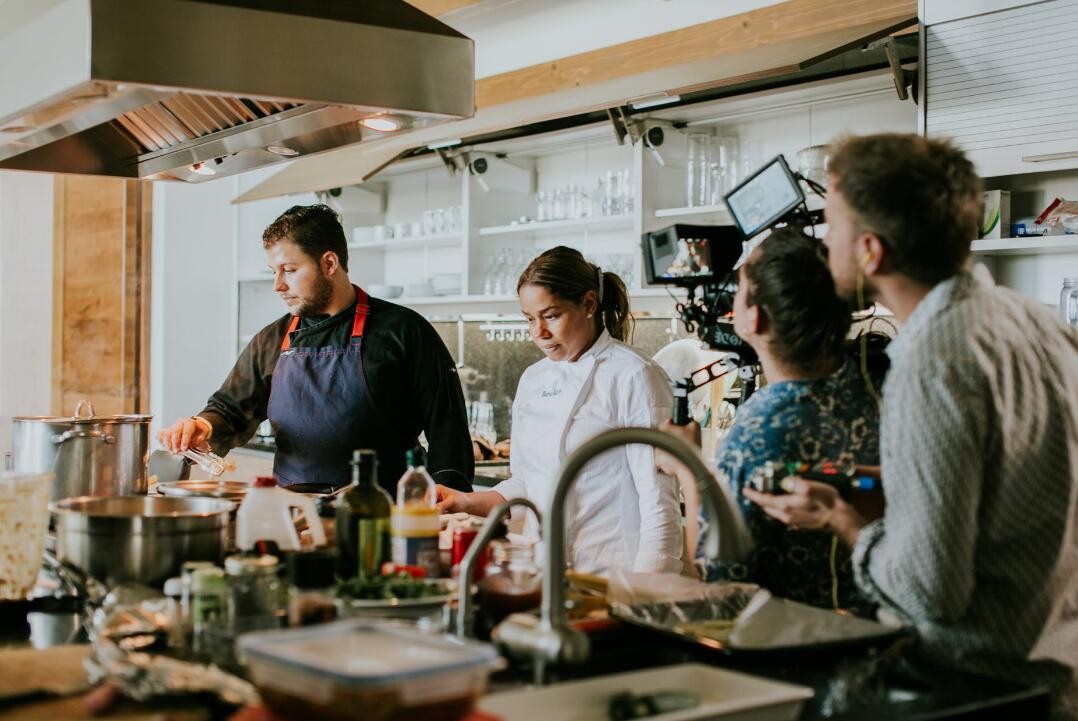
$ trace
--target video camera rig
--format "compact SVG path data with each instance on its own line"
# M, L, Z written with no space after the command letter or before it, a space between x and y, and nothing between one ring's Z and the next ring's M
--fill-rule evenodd
M823 221L822 211L808 209L801 181L822 196L826 192L822 186L791 170L783 156L778 155L723 197L735 226L709 226L678 224L643 235L644 267L648 283L687 288L687 299L675 306L688 332L694 332L712 349L726 352L728 356L675 382L673 423L684 426L690 421L688 399L690 392L735 370L742 381L742 402L754 392L759 360L755 351L736 334L731 316L736 285L735 269L744 252L744 243L759 233L781 225L811 227Z

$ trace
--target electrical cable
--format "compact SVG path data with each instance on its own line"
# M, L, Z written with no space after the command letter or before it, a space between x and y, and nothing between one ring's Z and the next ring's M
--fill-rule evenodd
M838 536L832 536L830 555L831 589L832 601L835 610L840 610L839 595L839 585L837 569Z

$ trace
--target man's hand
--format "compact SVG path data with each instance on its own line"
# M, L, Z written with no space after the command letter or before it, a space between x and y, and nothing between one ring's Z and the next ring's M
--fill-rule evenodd
M835 534L847 545L851 547L855 544L860 531L866 524L865 520L848 504L841 497L833 486L823 483L807 481L796 477L789 477L782 480L782 488L788 493L775 495L756 491L746 486L743 490L744 495L759 506L768 515L785 524L793 530L821 530Z
M460 512L471 513L470 494L437 484L436 489L437 506L440 513L453 513Z
M208 442L212 434L212 427L208 420L200 417L196 418L187 417L177 420L174 424L158 431L157 439L170 453L177 454L188 449L200 449L208 447Z
M699 424L691 420L687 425L683 426L674 425L670 420L665 420L660 424L659 429L673 436L678 437L697 448L701 448L701 430ZM665 451L656 448L655 455L656 467L665 474L673 476L677 475L679 469L684 469L683 464Z

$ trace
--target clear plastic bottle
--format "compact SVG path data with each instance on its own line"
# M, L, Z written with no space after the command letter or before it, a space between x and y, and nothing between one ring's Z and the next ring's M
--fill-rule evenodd
M420 567L425 570L428 577L437 577L439 573L439 540L440 526L435 483L425 468L421 449L416 448L406 452L405 460L408 467L397 485L397 504L392 508L391 527L392 560L395 565Z

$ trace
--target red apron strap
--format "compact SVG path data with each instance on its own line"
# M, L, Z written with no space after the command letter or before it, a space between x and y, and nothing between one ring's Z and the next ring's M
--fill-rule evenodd
M354 285L356 292L357 302L356 313L353 326L352 338L362 337L364 330L366 320L369 313L368 294L362 289Z
M282 352L290 348L290 334L296 330L300 319L299 316L293 316L282 342L281 347Z

